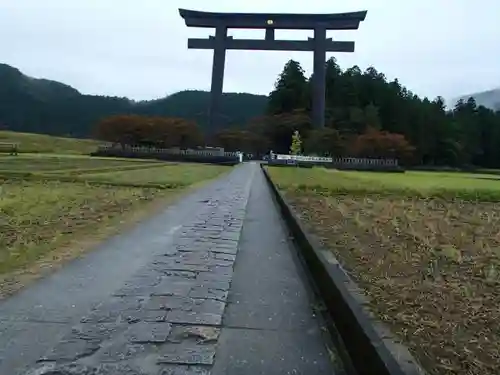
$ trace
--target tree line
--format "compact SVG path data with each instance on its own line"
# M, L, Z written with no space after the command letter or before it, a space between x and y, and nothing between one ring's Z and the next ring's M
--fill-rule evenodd
M224 130L216 134L203 134L194 123L183 120L170 120L173 132L181 131L186 126L191 130L182 132L194 136L186 138L171 135L170 142L165 139L167 125L165 121L162 130L154 134L162 134L162 142L172 145L173 139L192 145L215 145L224 147L228 151L240 151L256 154L263 154L272 150L278 153L289 153L293 135L297 130L302 140L302 153L313 155L374 157L395 157L407 163L419 165L431 165L500 167L500 151L497 145L500 141L500 112L476 104L473 98L458 101L452 109L447 110L442 96L434 99L421 98L400 84L398 80L388 81L384 75L371 67L362 72L357 66L344 70L340 68L335 59L331 58L326 63L326 126L322 129L315 129L312 125L310 116L312 104L312 77L306 77L304 71L298 62L291 60L287 63L276 81L274 90L270 93L265 114L237 127ZM143 120L144 126L151 128L151 120ZM134 140L140 143L149 142L142 138Z

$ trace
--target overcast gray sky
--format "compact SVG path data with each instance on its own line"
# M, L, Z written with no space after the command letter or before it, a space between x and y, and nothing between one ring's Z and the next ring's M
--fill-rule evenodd
M398 77L403 84L419 95L453 97L500 86L500 1L496 0L264 0L237 1L174 0L0 0L0 61L15 66L28 75L61 81L85 93L125 96L135 99L153 99L184 89L209 89L211 72L212 51L187 50L187 38L191 36L203 37L214 33L211 29L187 29L178 13L178 7L210 11L326 13L368 10L367 17L358 31L330 32L329 38L356 41L356 52L351 54L336 54L339 64L344 68L357 64L363 69L372 65L391 79ZM312 54L303 52L230 51L227 58L224 91L233 92L269 93L285 62L291 58L298 59L309 75L312 68ZM287 39L312 37L312 32L280 31L276 36ZM229 34L239 37L264 37L264 31L235 30Z

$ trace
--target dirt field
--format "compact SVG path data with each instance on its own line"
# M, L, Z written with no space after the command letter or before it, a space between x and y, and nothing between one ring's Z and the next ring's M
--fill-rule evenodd
M422 365L431 374L497 374L500 361L500 329L497 322L500 316L500 181L496 175L486 175L423 173L389 174L381 173L335 172L319 169L271 168L272 179L279 185L311 231L315 233L327 248L331 249L372 301L370 307L411 350Z

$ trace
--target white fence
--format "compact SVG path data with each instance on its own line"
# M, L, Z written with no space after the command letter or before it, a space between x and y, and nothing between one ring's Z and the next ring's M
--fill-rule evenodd
M380 166L391 166L398 167L398 159L372 158L359 158L345 157L343 158L337 158L333 159L333 164L337 164L355 166L373 166L371 165Z
M192 149L183 150L175 148L160 148L140 146L131 146L125 145L123 146L115 144L103 144L98 146L98 151L103 151L116 150L143 153L158 154L181 155L208 156L215 156L238 157L241 155L237 152L226 152L222 149L204 149L200 150Z
M277 160L293 160L309 162L332 162L333 160L332 158L328 157L309 156L295 155L275 154Z
M308 162L327 163L331 163L335 165L356 166L389 166L398 167L398 159L380 158L366 158L344 157L334 158L328 157L310 156L298 155L276 154L272 154L272 158L279 160L292 160L300 162Z

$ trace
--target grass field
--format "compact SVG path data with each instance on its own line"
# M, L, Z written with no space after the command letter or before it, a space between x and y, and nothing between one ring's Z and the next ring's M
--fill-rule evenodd
M50 154L21 154L17 156L0 155L0 174L17 173L24 173L37 174L52 171L58 173L75 172L79 173L96 171L96 173L105 169L113 170L141 168L149 165L156 166L165 164L158 161L147 161L141 160L137 161L133 159L128 160L124 159L95 158L76 156L59 155L55 156Z
M500 331L497 323L500 317L500 181L497 175L483 174L408 172L404 174L390 173L341 172L322 169L270 168L270 174L309 228L337 257L370 298L370 307L410 349L429 374L497 374L500 357Z
M184 164L173 164L169 166L160 168L137 169L132 171L124 171L88 174L84 177L93 181L106 181L115 184L120 184L139 183L156 186L167 186L175 188L188 186L200 181L213 178L216 175L228 169L228 167L222 166L201 166L197 164Z
M0 296L12 293L35 275L39 275L41 269L49 270L76 256L99 240L116 231L126 223L139 220L180 195L187 188L197 185L228 171L230 167L193 164L169 163L147 160L100 158L77 156L21 154L17 156L0 156Z
M283 188L288 190L292 189L298 191L313 191L323 194L370 194L393 195L391 194L425 197L459 198L463 199L500 201L500 176L495 174L480 174L449 172L445 173L431 172L414 172L398 173L350 172L331 170L320 168L305 169L283 168L271 168L272 174L279 177L276 182Z
M49 136L49 135L16 132L10 131L0 131L0 143L15 143L19 144L19 151L23 153L41 153L64 154L88 154L93 151L95 151L99 143L98 141Z

